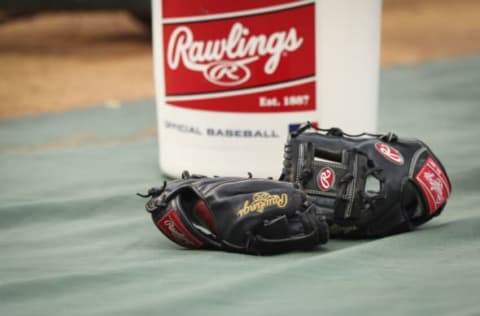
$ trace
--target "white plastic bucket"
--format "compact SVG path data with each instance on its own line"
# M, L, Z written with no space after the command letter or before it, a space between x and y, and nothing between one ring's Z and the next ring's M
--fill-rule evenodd
M159 139L159 161L162 172L177 178L183 170L206 175L244 175L251 171L256 176L278 176L282 167L283 149L288 133L307 120L315 122L322 128L337 126L348 132L375 131L377 118L381 0L320 0L316 1L258 0L231 1L217 0L152 0L155 77Z

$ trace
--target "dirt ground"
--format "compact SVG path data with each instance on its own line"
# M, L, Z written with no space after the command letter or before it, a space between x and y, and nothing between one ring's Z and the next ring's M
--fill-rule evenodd
M77 12L73 13L47 13L0 24L0 118L4 118L97 105L115 106L120 101L148 98L154 96L152 58L150 35L146 29L125 12L98 12L92 13ZM384 0L382 23L382 65L415 64L421 61L480 54L480 0Z

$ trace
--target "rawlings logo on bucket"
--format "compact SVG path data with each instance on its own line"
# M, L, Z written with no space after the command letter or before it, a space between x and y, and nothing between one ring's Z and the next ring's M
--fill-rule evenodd
M390 146L380 142L379 142L375 144L375 146L376 150L384 157L391 162L398 165L403 165L404 163L404 159L400 152L394 148Z
M317 184L321 191L327 191L332 188L335 181L335 175L334 170L328 167L323 167L318 174L317 179Z
M167 64L173 70L177 69L180 63L189 70L201 72L207 81L222 86L234 86L239 85L249 80L251 76L251 71L247 65L264 56L269 56L263 67L265 74L272 74L277 70L283 53L296 51L303 44L303 38L297 35L297 30L294 26L287 30L279 31L268 34L260 33L252 35L250 29L239 22L232 25L227 37L205 40L196 40L192 29L187 26L179 26L172 33L168 42L167 51Z
M162 26L161 34L162 38L160 56L162 83L168 105L190 109L220 112L288 112L311 111L316 109L315 24L315 1L306 1L270 0L266 2L244 1L235 2L212 0L206 4L202 2L183 4L177 1L165 0L162 9L172 9ZM211 11L222 7L222 14L216 15ZM184 11L194 7L201 10L194 13Z

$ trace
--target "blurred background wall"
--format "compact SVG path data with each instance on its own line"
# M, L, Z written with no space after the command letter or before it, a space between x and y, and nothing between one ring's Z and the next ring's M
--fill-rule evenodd
M151 36L149 30L149 0L117 0L90 1L82 0L56 0L36 1L30 0L10 1L0 0L0 119L98 105L116 107L120 101L150 98L154 96ZM381 64L385 67L396 65L413 65L426 61L480 54L480 0L383 0Z

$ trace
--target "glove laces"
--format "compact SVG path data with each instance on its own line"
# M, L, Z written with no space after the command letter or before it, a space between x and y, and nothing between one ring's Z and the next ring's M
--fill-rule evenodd
M324 132L329 136L333 136L340 137L344 136L354 138L362 137L367 136L378 138L386 142L394 142L398 140L398 136L390 131L386 134L381 134L371 133L365 132L357 134L350 134L345 132L341 129L337 127L334 127L327 129L320 128L314 125L308 120L307 123L295 131L291 133L291 137L295 138L302 134L309 129L314 129L315 131Z
M158 196L163 193L166 187L167 183L165 180L161 188L155 188L155 187L148 190L147 194L136 193L136 195L141 197L144 198L148 198L154 196Z

